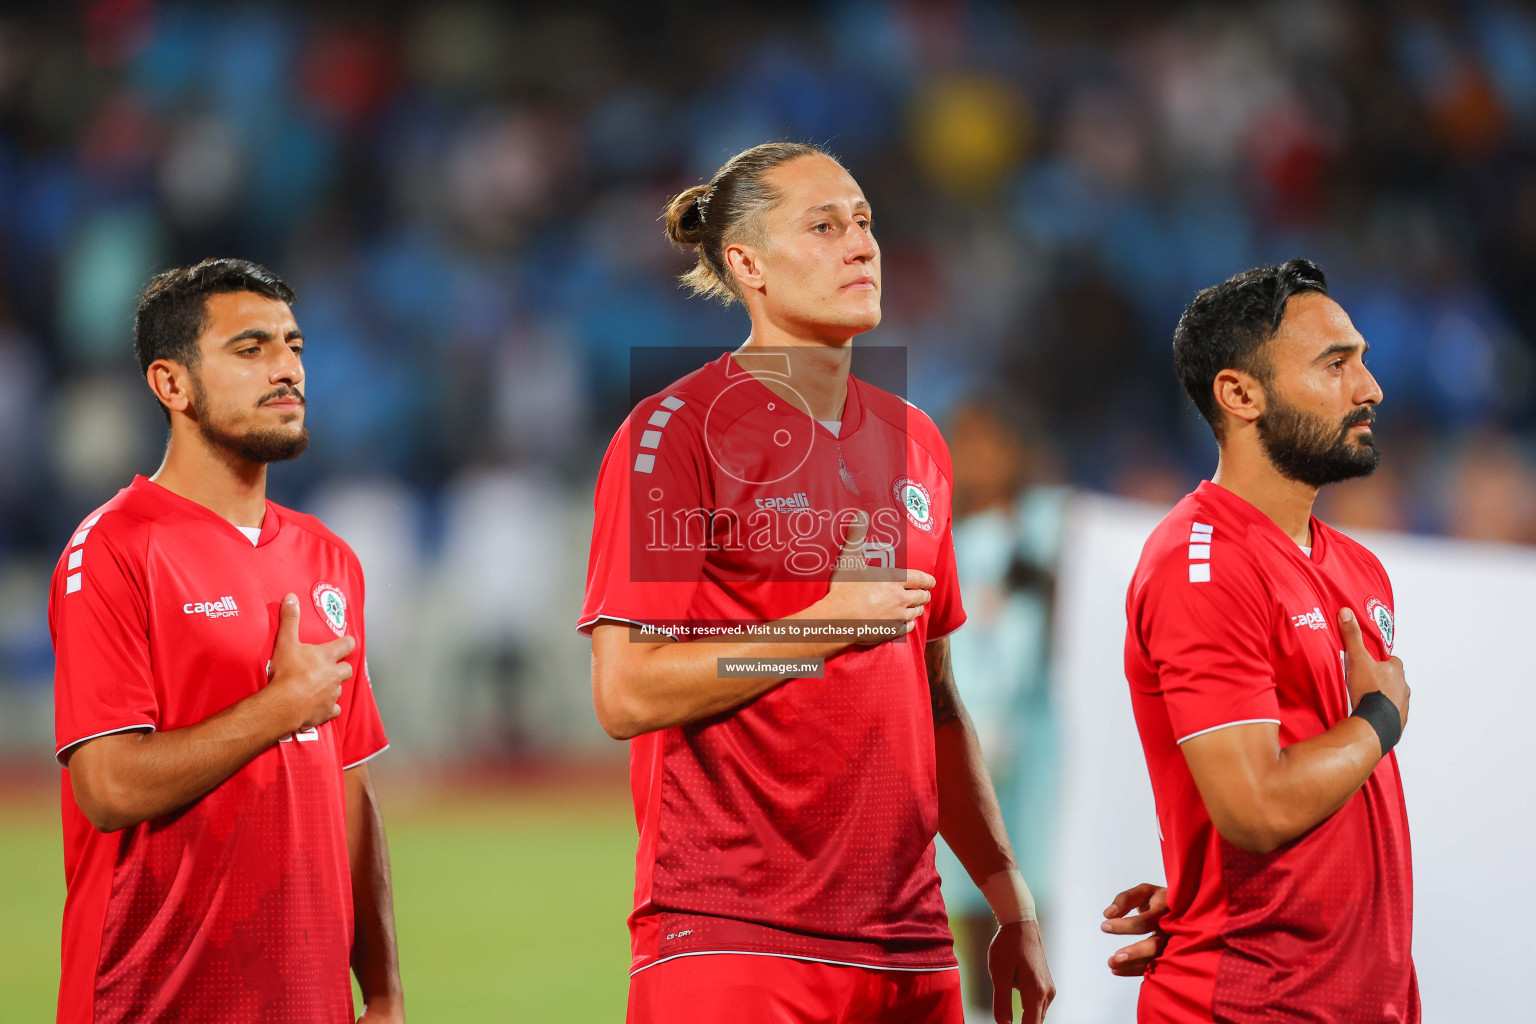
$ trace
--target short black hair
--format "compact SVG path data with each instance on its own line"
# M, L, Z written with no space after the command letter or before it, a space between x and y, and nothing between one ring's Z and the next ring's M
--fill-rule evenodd
M1277 334L1289 299L1294 295L1311 292L1327 295L1326 276L1316 264L1304 259L1292 259L1280 265L1267 265L1247 270L1199 292L1181 315L1173 337L1174 368L1178 378L1217 437L1221 438L1222 422L1213 391L1214 380L1223 369L1235 369L1252 374L1263 383L1269 383L1271 366L1260 353L1263 345Z
M140 293L134 317L134 346L142 374L158 359L169 359L194 368L199 361L198 337L206 327L206 298L209 294L248 291L292 305L297 296L288 284L268 269L252 261L234 258L206 259L194 266L169 269L152 277Z

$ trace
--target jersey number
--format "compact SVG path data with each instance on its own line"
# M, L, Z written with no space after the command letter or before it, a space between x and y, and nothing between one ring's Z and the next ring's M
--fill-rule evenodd
M878 568L887 569L895 567L895 549L892 544L880 542L868 542L864 545L863 552L866 562Z
M296 742L314 742L320 739L317 727L311 727L284 737L279 740L279 743ZM266 674L269 682L272 676L272 666L269 659L266 664Z

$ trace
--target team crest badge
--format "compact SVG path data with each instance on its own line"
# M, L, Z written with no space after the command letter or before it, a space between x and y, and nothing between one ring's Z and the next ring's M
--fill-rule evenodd
M933 527L933 513L929 492L923 484L907 477L900 477L893 483L893 491L896 501L905 511L912 524L924 532L930 532Z
M321 582L316 584L312 591L312 598L317 609L332 631L338 636L345 635L347 623L346 619L347 601L341 590L332 584Z
M1376 625L1388 656L1392 652L1394 640L1394 622L1392 613L1381 600L1373 597L1367 602L1367 613L1372 622Z

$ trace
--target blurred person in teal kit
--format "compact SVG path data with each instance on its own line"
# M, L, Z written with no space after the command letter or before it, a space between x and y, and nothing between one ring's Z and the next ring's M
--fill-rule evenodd
M953 532L958 573L971 617L951 638L951 651L963 699L970 709L1018 863L1031 882L1042 917L1049 904L1053 878L1052 846L1059 780L1057 719L1050 678L1056 561L1070 495L1069 488L1034 483L1050 476L1050 456L1000 401L978 400L964 404L952 418L948 431L955 468L955 524ZM942 838L936 846L945 900L953 918L967 976L965 988L972 1008L987 1010L990 989L985 952L995 926L988 904Z

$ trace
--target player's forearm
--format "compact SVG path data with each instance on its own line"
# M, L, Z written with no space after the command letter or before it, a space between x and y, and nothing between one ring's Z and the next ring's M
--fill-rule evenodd
M593 700L601 724L612 737L624 740L648 732L690 723L729 711L802 674L786 664L784 671L750 675L722 671L722 659L771 660L778 662L810 661L832 657L850 645L826 641L795 643L742 642L632 643L627 626L603 625L594 630Z
M345 771L347 830L355 929L350 961L366 1006L375 1015L387 1008L403 1018L403 992L399 973L397 945L393 911L391 870L387 842L380 808L366 764Z
M951 663L948 637L927 643L925 654L935 732L936 779L938 792L940 832L979 888L997 873L1015 869L1015 862L995 793L972 723L959 697Z
M71 784L78 805L97 829L107 832L123 829L179 810L211 791L292 730L282 711L258 693L195 725L163 732L118 734L89 741L69 758Z
M1304 834L1344 806L1368 779L1382 755L1376 732L1362 719L1350 717L1318 736L1280 749L1266 762L1232 764L1221 792L1206 800L1213 822L1228 841L1250 852L1268 853Z
M955 719L934 729L939 811L939 831L978 887L999 872L1013 870L1016 866L995 793L970 721L962 706Z
M1275 770L1270 775L1270 805L1274 809L1277 837L1281 843L1290 841L1316 825L1343 807L1368 779L1381 758L1379 739L1369 724L1358 718L1345 719L1323 734L1282 749Z

